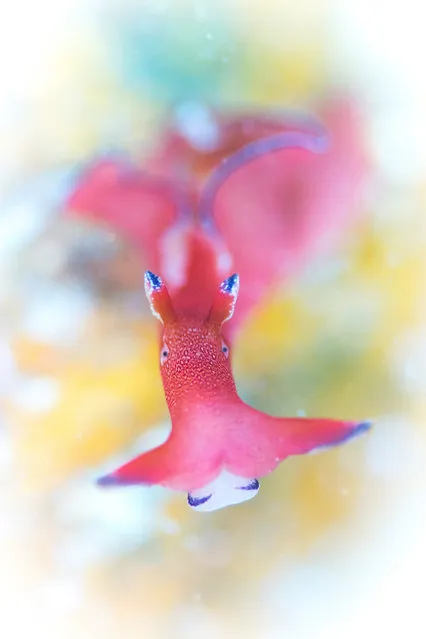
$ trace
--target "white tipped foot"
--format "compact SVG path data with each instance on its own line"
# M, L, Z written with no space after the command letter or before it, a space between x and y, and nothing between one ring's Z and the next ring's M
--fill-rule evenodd
M226 471L222 471L220 475L207 485L188 494L188 503L190 507L196 510L204 512L209 512L246 501L253 498L259 490L259 483L257 479L249 479L240 477L232 474Z

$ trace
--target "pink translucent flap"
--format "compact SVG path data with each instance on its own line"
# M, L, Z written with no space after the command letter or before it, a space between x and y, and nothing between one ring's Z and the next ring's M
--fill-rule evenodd
M171 436L164 444L139 456L98 480L100 486L146 485L159 484L172 489L188 492L204 487L224 470L237 476L261 478L271 472L288 457L314 452L345 444L367 433L373 425L369 422L340 421L328 419L290 418L276 418L262 413L237 400L232 411L226 405L214 414L206 412L203 428L212 428L214 423L218 431L213 439L199 433L195 437L188 422L175 424Z
M147 161L147 165L154 174L168 177L173 176L177 179L194 180L200 186L222 160L235 152L247 143L285 131L306 131L312 133L323 131L322 125L314 117L288 112L255 112L251 111L221 112L199 105L187 114L185 127L180 126L178 122L171 122L167 125L155 151ZM203 115L200 122L200 110Z
M318 251L328 248L360 211L361 190L366 171L366 163L360 140L359 122L352 108L347 103L337 103L325 113L324 120L329 136L328 148L324 136L315 131L284 132L250 142L221 164L208 180L201 195L200 217L221 236L233 258L232 270L239 273L241 285L238 304L234 316L224 329L229 338L249 312L264 297L270 287L297 271ZM263 118L259 130L264 131Z
M155 271L160 267L160 240L166 230L177 220L184 217L187 211L184 196L180 189L169 181L153 179L138 169L133 168L118 160L102 160L93 164L81 177L79 185L67 203L67 208L74 214L84 216L108 226L117 233L121 234L142 250L147 265Z
M233 272L240 274L239 302L233 317L223 329L229 340L251 310L267 295L269 289L302 268L317 251L326 249L342 234L360 211L362 187L367 168L360 138L360 126L354 107L349 102L335 101L328 105L321 116L328 134L316 120L269 117L265 114L215 117L216 137L210 149L197 148L175 129L168 130L159 145L158 153L147 162L151 175L118 161L110 160L97 162L83 175L80 184L68 203L70 210L110 226L142 249L147 267L161 275L174 299L179 315L194 311L199 316L207 314L212 293L221 281ZM198 206L195 217L191 212L198 192ZM163 177L151 177L154 172Z

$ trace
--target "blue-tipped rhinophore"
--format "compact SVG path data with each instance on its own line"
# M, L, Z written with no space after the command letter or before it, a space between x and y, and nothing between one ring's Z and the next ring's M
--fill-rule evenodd
M162 281L160 277L148 270L148 271L145 272L145 282L150 286L152 290L156 291L160 290L162 285Z
M220 290L225 293L232 295L234 295L238 292L239 282L239 275L235 273L223 281L220 287Z

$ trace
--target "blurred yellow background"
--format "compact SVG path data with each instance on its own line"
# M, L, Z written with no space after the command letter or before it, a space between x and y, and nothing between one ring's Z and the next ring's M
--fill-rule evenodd
M112 1L102 3L62 0L33 3L18 1L0 10L0 206L1 324L0 347L0 554L1 636L72 639L244 637L425 637L422 582L426 573L426 465L425 461L426 377L425 285L426 259L426 105L424 12L417 1L392 3L320 0ZM183 496L156 488L103 492L93 486L93 477L161 437L168 423L157 364L157 328L142 297L138 276L139 258L128 245L107 230L63 218L63 204L79 166L101 152L125 151L138 158L148 153L175 105L197 102L222 108L250 107L310 110L320 98L343 91L353 95L365 111L365 138L374 171L359 227L330 256L317 258L250 318L235 347L235 374L241 393L251 404L275 414L299 414L373 418L374 432L355 443L315 456L290 459L263 482L258 498L243 505L206 515L190 511ZM89 281L67 267L82 248L101 264Z

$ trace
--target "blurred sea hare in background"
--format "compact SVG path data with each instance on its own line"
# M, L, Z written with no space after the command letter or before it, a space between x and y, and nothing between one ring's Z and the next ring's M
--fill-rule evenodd
M234 331L251 306L259 303L270 288L299 269L340 235L361 212L367 172L367 162L362 140L362 129L356 107L348 101L336 99L323 105L325 128L330 137L330 148L324 153L312 153L305 149L287 148L266 154L250 162L240 161L241 166L228 175L227 162L232 153L251 142L287 131L296 131L320 137L326 135L318 122L307 117L289 117L267 114L213 114L201 105L189 111L178 127L171 127L160 144L160 150L138 168L119 161L98 162L85 175L67 203L70 209L110 227L141 249L146 267L156 272L167 269L172 272L184 258L185 248L171 244L179 241L179 227L173 223L191 223L193 212L205 223L210 215L232 263L229 267L239 272L242 284L235 315L226 331ZM204 182L222 162L224 177L210 184L202 194ZM170 273L169 287L174 284Z

